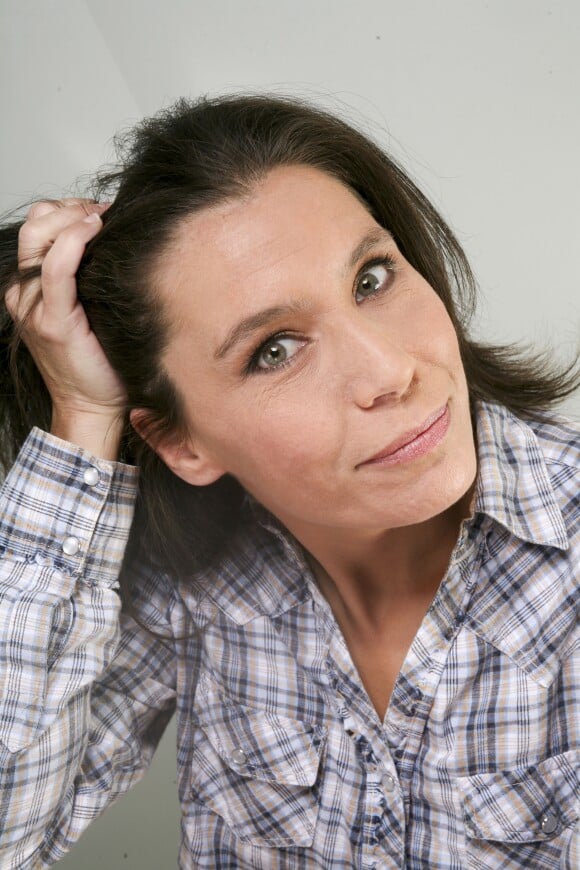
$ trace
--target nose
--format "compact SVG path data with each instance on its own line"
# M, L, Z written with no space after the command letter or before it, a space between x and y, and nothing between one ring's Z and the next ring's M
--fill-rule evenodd
M375 323L366 316L362 316L341 325L337 354L341 360L340 370L342 371L344 388L348 399L362 409L368 409L385 402L396 401L405 397L412 388L417 376L417 361L413 355L402 346L401 338L386 327L384 322Z

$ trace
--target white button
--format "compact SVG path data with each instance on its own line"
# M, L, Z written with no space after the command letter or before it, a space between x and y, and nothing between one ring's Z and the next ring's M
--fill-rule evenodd
M99 479L99 472L97 468L93 466L90 466L84 471L83 476L83 482L89 486L94 487L98 483Z
M80 548L80 543L78 539L74 536L70 536L65 538L62 544L62 549L65 554L69 556L74 556L79 552Z
M385 775L383 782L384 787L385 791L392 793L396 787L396 783L394 777L390 775Z
M236 766L239 767L246 765L247 757L244 751L240 749L234 749L231 753L229 757L230 762Z
M554 833L558 826L558 818L555 813L550 812L546 812L541 819L541 829L544 834L548 835Z

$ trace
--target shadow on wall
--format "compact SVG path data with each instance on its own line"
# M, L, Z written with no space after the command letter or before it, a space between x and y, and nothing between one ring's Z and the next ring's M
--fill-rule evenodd
M159 745L151 767L143 781L121 798L91 825L69 855L57 865L64 870L101 870L105 867L115 870L170 870L177 867L180 831L180 814L176 781L176 726L173 720L168 727Z

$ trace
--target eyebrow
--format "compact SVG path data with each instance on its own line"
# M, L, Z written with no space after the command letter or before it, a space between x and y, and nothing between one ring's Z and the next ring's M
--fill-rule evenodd
M393 242L393 238L390 232L381 227L375 227L366 234L352 252L343 270L343 276L345 279L362 258L372 250L380 243L384 244Z
M297 300L294 304L271 306L245 318L234 326L229 332L225 339L215 352L214 356L215 360L221 360L228 354L232 347L272 321L284 316L303 312L309 306L305 300ZM342 270L342 276L346 277L364 256L372 250L379 243L388 243L393 241L391 234L382 227L376 227L369 231L354 248Z

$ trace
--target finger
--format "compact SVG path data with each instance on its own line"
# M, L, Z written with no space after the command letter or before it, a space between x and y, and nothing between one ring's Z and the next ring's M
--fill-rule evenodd
M79 206L88 214L91 210L98 209L104 210L111 203L100 203L94 200L86 198L76 198L72 197L59 200L40 200L34 203L29 209L27 215L27 220L31 220L45 215L63 208L67 208L73 206Z
M29 209L26 216L27 221L36 219L52 212L56 210L59 206L57 202L45 200L42 200L34 203Z
M97 234L102 225L99 214L94 213L69 225L57 235L55 241L43 261L40 277L19 284L17 297L15 288L11 288L10 303L11 316L16 320L24 321L32 310L37 300L49 301L48 315L54 314L58 317L66 317L76 304L76 284L75 275L87 243Z
M13 320L16 320L18 316L18 310L20 298L20 284L16 283L7 289L4 296L4 301L6 309Z
M76 274L87 244L98 233L102 226L102 222L98 213L92 213L83 219L74 223L59 234L44 261L41 274L42 294L45 313L60 320L67 317L74 309L77 303Z
M35 217L26 220L19 230L18 255L19 269L28 268L41 264L45 255L61 232L66 228L91 213L101 214L105 209L101 204L84 202L70 202L68 206L54 207L53 203L37 203L32 208L29 214L36 208Z

